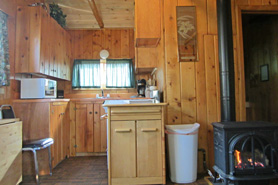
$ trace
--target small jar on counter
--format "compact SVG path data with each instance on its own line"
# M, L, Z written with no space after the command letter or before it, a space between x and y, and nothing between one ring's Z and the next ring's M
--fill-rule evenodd
M146 87L145 93L145 97L148 98L150 98L150 88L148 87Z

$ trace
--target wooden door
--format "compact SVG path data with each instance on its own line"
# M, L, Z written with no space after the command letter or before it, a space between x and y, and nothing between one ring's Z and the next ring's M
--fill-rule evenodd
M76 152L79 153L90 152L94 152L94 145L93 147L94 141L93 142L94 129L93 123L94 117L94 108L92 103L76 103Z
M136 47L156 47L161 37L161 1L159 0L136 0L135 3L135 28Z
M95 104L94 105L94 137L94 152L106 152L107 146L107 125L106 120L101 120L100 117L105 114L105 110L102 108L102 104L97 103Z
M56 40L55 35L56 35L55 28L54 20L50 17L49 18L49 39L50 51L48 52L50 52L49 56L50 54L49 67L49 75L54 77L55 75L55 57L56 59L55 50L56 46L55 41Z
M111 155L110 153L111 159L111 170L112 178L131 178L136 177L136 141L135 134L136 136L135 129L135 121L111 121L111 151L110 149Z
M68 104L67 104L63 106L63 110L62 125L62 137L63 143L62 147L63 153L63 159L67 157L69 157L70 153L70 125L69 108Z
M51 136L54 140L54 144L52 146L52 156L53 164L52 162L53 167L54 167L65 158L65 153L64 149L67 148L68 142L67 142L65 137L64 134L66 135L65 129L66 127L64 126L65 114L67 106L67 104L66 102L60 103L62 102L58 102L56 103L52 103L51 108Z
M102 119L104 120L100 120L101 134L100 143L101 141L101 152L106 152L107 150L107 119ZM105 113L105 111L101 103L100 108L100 116L104 115Z
M65 160L66 152L67 142L67 138L65 136L67 135L67 131L66 128L67 128L65 124L66 116L65 118L66 107L67 109L66 105L60 105L59 107L58 105L59 113L59 122L60 120L59 126L60 130L59 134L60 132L59 141L60 139L59 146L59 162L63 160L64 158Z
M100 114L100 104L94 104L94 137L93 135L94 139L94 152L100 152L101 150L101 131Z
M137 121L136 128L137 126L137 176L140 177L161 177L162 175L162 147L161 124L161 120L149 120L147 121Z
M50 120L51 138L55 139L54 140L54 144L51 147L52 166L53 168L60 162L60 157L59 153L61 152L60 149L60 145L61 139L59 138L61 133L61 127L60 122L61 122L59 114L60 114L59 110L59 106L57 106L51 105L51 113Z

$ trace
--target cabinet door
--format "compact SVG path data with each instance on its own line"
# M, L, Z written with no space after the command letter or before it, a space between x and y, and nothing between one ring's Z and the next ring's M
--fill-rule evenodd
M101 142L101 152L106 152L107 150L107 119L104 119L100 121L101 123L100 122L101 126L101 140L100 138ZM105 114L105 111L103 107L102 106L101 104L100 106L100 112L101 112L99 116L101 116Z
M93 125L94 117L93 111L94 112L93 108L93 104L87 103L76 103L76 151L77 153L84 152L94 152L94 148L93 146L94 142L93 139L94 129Z
M149 120L147 121L137 121L137 176L140 177L158 177L162 176L162 147L161 124L161 120Z
M51 148L52 166L53 167L54 167L59 163L60 159L61 147L60 149L61 143L60 144L61 140L61 121L59 109L59 106L57 106L51 105L51 114L50 118L51 124L51 138L55 139L54 140L54 143Z
M112 178L131 178L136 177L136 141L135 134L136 136L135 129L135 121L111 121L111 148L110 152L111 162L111 170Z
M96 103L95 105L94 103L94 152L106 152L107 146L107 125L106 120L101 120L100 117L105 114L105 110L102 108L102 104L100 104Z
M59 122L60 128L60 133L59 140L60 138L59 147L59 160L62 161L66 156L66 149L68 145L67 142L68 142L68 138L66 136L68 133L66 122L66 116L65 118L66 108L67 108L66 105L60 105L59 107L58 105L59 113L59 118L60 124Z
M136 47L156 47L161 37L161 1L159 0L136 0L135 3L135 27Z
M65 105L63 107L62 125L62 139L63 143L62 147L63 155L62 154L63 159L69 156L70 154L70 123L69 110L69 106Z
M49 40L50 40L49 36L48 36L50 32L50 28L49 24L50 20L50 16L45 10L41 11L42 16L41 23L41 40L40 57L40 73L44 74L49 75L49 69L50 51L50 45Z

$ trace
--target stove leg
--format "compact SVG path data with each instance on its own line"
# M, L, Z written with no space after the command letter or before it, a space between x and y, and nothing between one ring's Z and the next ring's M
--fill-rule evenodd
M229 185L229 183L228 179L224 179L224 185Z
M217 175L218 175L216 171L215 170L214 175L213 183L216 183L217 179Z

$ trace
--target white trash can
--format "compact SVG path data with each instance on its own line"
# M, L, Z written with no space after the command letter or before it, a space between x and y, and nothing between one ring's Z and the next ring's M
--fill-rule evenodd
M196 124L176 125L166 125L165 131L167 135L168 141L168 156L170 171L170 178L172 182L179 183L191 183L196 181L197 177L197 169L198 147L198 131L201 124L195 123Z

